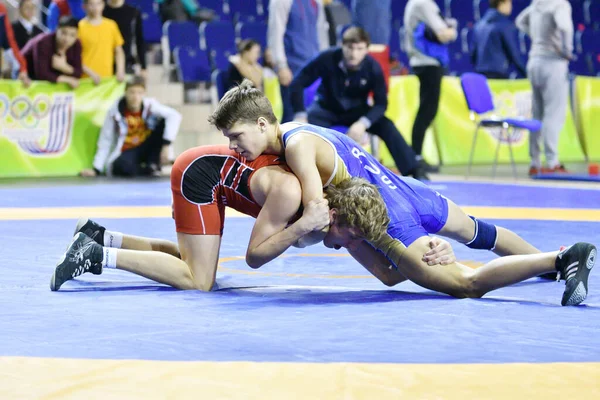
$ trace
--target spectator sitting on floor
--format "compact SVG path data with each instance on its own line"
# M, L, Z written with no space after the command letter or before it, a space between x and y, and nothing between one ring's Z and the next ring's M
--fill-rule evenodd
M101 174L130 177L149 175L159 175L161 166L169 161L169 146L176 137L181 123L182 115L174 109L161 104L156 100L145 96L146 92L145 81L140 77L133 77L126 85L125 96L118 100L109 111L98 139L96 152L93 164L93 169L86 169L81 172L81 176L96 176Z
M60 19L56 32L43 34L39 35L28 42L23 50L23 54L27 61L29 77L34 80L41 80L58 83L67 83L71 88L75 88L79 86L79 80L82 74L82 64L81 57L82 51L80 42L77 38L78 32L78 22L71 16L65 16Z
M261 53L261 46L257 41L250 39L244 39L238 45L238 54L229 58L229 67L227 75L226 90L240 84L246 78L250 80L256 88L262 90L263 72L262 67L258 61Z

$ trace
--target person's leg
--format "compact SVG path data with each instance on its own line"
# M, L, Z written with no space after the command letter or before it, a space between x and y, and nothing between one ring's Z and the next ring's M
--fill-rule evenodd
M112 163L112 172L113 176L127 177L131 177L140 175L141 170L140 163L140 148L134 148L125 151L121 153L117 159Z
M280 88L281 99L283 108L283 113L282 117L281 122L282 123L293 121L294 117L294 113L291 101L291 91L289 86L285 86L281 85Z
M568 94L569 88L568 75L568 63L565 61L549 61L542 66L544 70L543 77L545 77L541 91L544 112L542 122L542 137L543 137L547 166L552 169L560 165L558 153L558 145L560 134L565 122L568 103Z
M120 249L147 251L156 251L166 253L174 256L180 259L180 254L177 244L164 239L150 238L124 234L120 232L106 230L106 228L93 220L86 218L80 218L77 223L74 234L76 235L79 232L83 233L98 243L103 246Z
M307 111L307 117L308 123L326 128L329 128L334 125L337 125L339 120L338 116L334 113L321 107L317 102L313 102Z
M536 60L530 60L527 66L528 77L531 83L532 89L532 116L534 119L542 121L544 116L544 104L542 96L542 91L539 82L539 66ZM542 130L529 133L529 150L531 162L531 167L536 169L539 171L541 167L540 152L540 143L542 135Z
M447 199L448 205L448 217L446 223L438 233L439 235L449 237L465 244L474 241L476 233L481 234L480 232L476 232L476 222L464 212L460 207L450 200ZM497 232L495 246L492 251L496 254L500 256L533 254L540 253L540 251L515 233L507 229L500 227L495 227ZM491 225L479 220L479 224L486 224L487 227Z
M160 156L163 145L163 138L165 126L165 121L161 119L153 130L151 134L143 144L143 153L141 156L141 160L145 162L150 166L151 165L155 166L154 168L160 169L161 164L160 160Z
M367 131L380 137L386 145L398 169L402 175L408 175L414 173L418 165L414 151L406 142L391 120L384 116L371 126Z
M472 269L458 263L430 266L421 257L429 250L429 237L420 237L402 252L397 253L402 255L394 263L401 274L418 285L433 290L445 293L458 298L478 298L493 290L508 286L542 274L557 271L567 280L562 305L575 305L581 303L587 295L587 281L590 271L595 264L596 249L593 245L585 243L578 243L561 252L555 252L509 256L498 258L477 269Z
M413 125L412 136L412 147L417 156L421 156L424 139L427 130L437 114L441 90L441 84L444 71L442 67L427 66L423 67L414 68L415 72L419 79L420 85L419 94L420 92L420 105Z
M132 250L103 247L84 234L78 231L62 259L59 262L51 279L50 287L52 291L56 291L66 282L86 272L91 272L99 276L105 268L114 268L124 270L160 283L168 285L178 289L187 290L195 289L205 291L210 291L215 281L220 245L220 235L191 235L178 233L179 248L181 249L181 258L159 251Z
M116 253L116 268L136 274L160 283L166 284L178 289L188 290L195 289L205 291L210 291L215 282L221 238L219 235L191 235L178 233L178 241L181 254L181 259L160 251L147 251L118 249Z

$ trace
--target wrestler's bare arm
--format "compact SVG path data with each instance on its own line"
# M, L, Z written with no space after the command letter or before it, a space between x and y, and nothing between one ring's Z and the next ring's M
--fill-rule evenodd
M324 199L312 201L305 208L301 218L288 226L289 221L294 218L300 207L301 195L301 190L299 181L292 173L282 171L275 173L271 171L267 184L261 185L261 189L266 191L262 208L256 220L251 236L246 256L246 261L250 267L257 268L274 259L305 236L320 228L323 220L328 220L328 208Z

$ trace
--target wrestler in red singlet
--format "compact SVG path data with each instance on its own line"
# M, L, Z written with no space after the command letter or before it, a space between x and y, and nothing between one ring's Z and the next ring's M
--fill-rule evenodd
M187 150L176 159L171 172L171 186L173 197L173 211L177 232L200 235L222 235L225 215L225 205L249 216L255 217L259 214L261 207L254 199L250 190L250 182L254 172L260 168L267 166L285 165L277 155L262 155L253 161L248 161L226 145L215 145L198 147Z

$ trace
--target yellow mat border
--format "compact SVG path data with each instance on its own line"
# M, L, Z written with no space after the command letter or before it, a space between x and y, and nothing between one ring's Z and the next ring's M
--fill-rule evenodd
M0 208L0 220L37 220L60 219L76 219L83 216L94 218L171 218L171 206L103 206L101 207L56 207L22 208ZM539 208L519 207L498 207L462 206L463 210L469 214L482 218L495 219L528 220L547 220L600 222L600 209ZM226 213L227 217L247 217L233 209L227 209Z
M491 399L589 399L600 398L600 363L428 364L307 363L233 362L182 362L123 360L97 360L9 357L0 357L0 399L85 399L89 398L132 399L322 399ZM389 345L406 345L398 341Z

